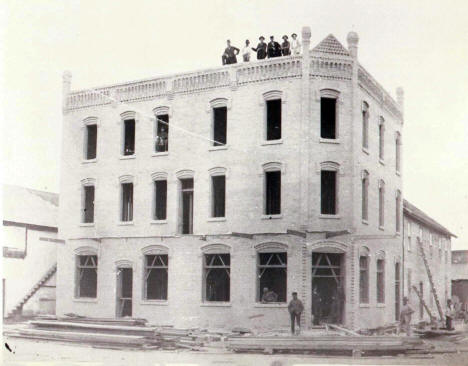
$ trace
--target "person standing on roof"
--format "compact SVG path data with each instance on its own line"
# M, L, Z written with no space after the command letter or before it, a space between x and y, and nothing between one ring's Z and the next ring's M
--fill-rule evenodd
M245 46L242 50L242 55L244 63L245 62L249 62L250 60L251 53L252 49L250 46L250 41L248 40L245 41Z
M270 36L270 41L268 44L267 50L268 56L269 58L281 56L281 47L279 43L275 41L274 40L274 36Z
M298 39L297 40L297 35L298 34L294 33L291 35L292 39L291 44L292 54L295 55L299 55L301 51L301 45Z
M257 59L260 60L265 59L267 54L267 44L263 41L266 39L262 36L260 36L259 39L260 42L258 43L257 48L253 48L251 49L257 53Z
M295 324L297 320L298 332L299 334L300 332L300 318L302 313L304 309L304 307L301 301L297 297L297 292L292 292L293 299L289 302L288 306L288 310L290 314L291 320L291 331L294 336L295 332Z
M231 46L231 44L230 40L227 40L227 46L222 57L222 64L224 65L237 63L237 60L236 55L238 55L240 51L239 49L233 46Z
M285 56L287 56L291 54L290 47L290 42L288 41L288 37L289 36L285 35L282 37L284 41L283 42L281 46L282 55Z

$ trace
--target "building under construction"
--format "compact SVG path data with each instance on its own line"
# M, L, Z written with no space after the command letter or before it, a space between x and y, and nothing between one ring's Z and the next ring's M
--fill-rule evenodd
M432 281L442 304L449 290L450 232L418 217L411 208L403 209L402 177L403 89L396 90L396 102L358 61L358 34L348 33L346 49L332 34L312 47L310 28L302 28L302 54L228 65L216 68L71 92L71 73L63 74L63 137L60 200L59 237L66 242L58 251L57 294L57 315L72 313L86 316L146 318L153 324L183 327L230 327L237 325L262 329L289 325L287 303L295 290L305 305L304 325L333 323L356 329L375 327L397 321L402 297L410 292L414 283L431 307L431 287L418 288L419 282L428 283L425 262L417 256L431 248L434 256L441 256ZM410 235L405 231L404 212L425 228L434 228L440 241L420 246L416 243L417 230L412 226ZM412 306L419 307L419 299L411 297ZM274 294L264 302L264 290Z

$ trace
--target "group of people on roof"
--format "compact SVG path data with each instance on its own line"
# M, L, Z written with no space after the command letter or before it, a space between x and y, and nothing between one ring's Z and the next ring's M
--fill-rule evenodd
M297 38L297 34L293 32L291 41L288 40L288 35L282 36L283 42L280 44L274 40L274 36L270 36L270 42L265 44L265 37L261 36L259 38L259 42L256 48L250 46L250 41L247 39L243 48L242 52L238 47L232 46L230 40L227 40L227 46L222 56L222 64L224 65L237 63L237 56L241 52L243 60L243 62L249 62L250 60L252 51L256 52L258 61L259 60L276 57L294 55L299 55L301 51L301 44Z

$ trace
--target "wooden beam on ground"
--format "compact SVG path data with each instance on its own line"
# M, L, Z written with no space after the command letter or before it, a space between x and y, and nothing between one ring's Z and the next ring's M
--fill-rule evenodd
M253 234L244 233L232 232L232 236L235 236L244 238L253 239Z
M65 244L65 240L52 238L40 237L39 240L42 241L54 242L55 243Z
M289 234L297 236L304 238L306 238L306 236L307 236L305 232L303 232L295 230L287 229L287 234Z
M363 336L359 334L358 333L348 329L338 326L334 324L326 324L326 326L330 327L330 328L338 330L350 335L361 337Z

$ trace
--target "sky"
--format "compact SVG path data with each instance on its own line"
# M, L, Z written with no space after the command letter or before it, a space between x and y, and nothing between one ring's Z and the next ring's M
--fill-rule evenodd
M58 192L61 127L61 85L63 72L68 69L73 73L72 90L87 88L193 70L219 66L226 39L240 48L248 37L254 44L259 35L280 37L284 34L300 33L302 26L310 26L312 47L332 32L346 47L346 34L352 30L359 34L359 62L394 96L396 87L401 86L405 89L405 122L403 132L403 167L404 197L459 236L453 243L454 249L468 249L468 23L466 19L468 4L467 0L385 0L304 1L254 0L245 1L199 0L147 0L84 0L0 0L0 112L2 143L2 182Z

